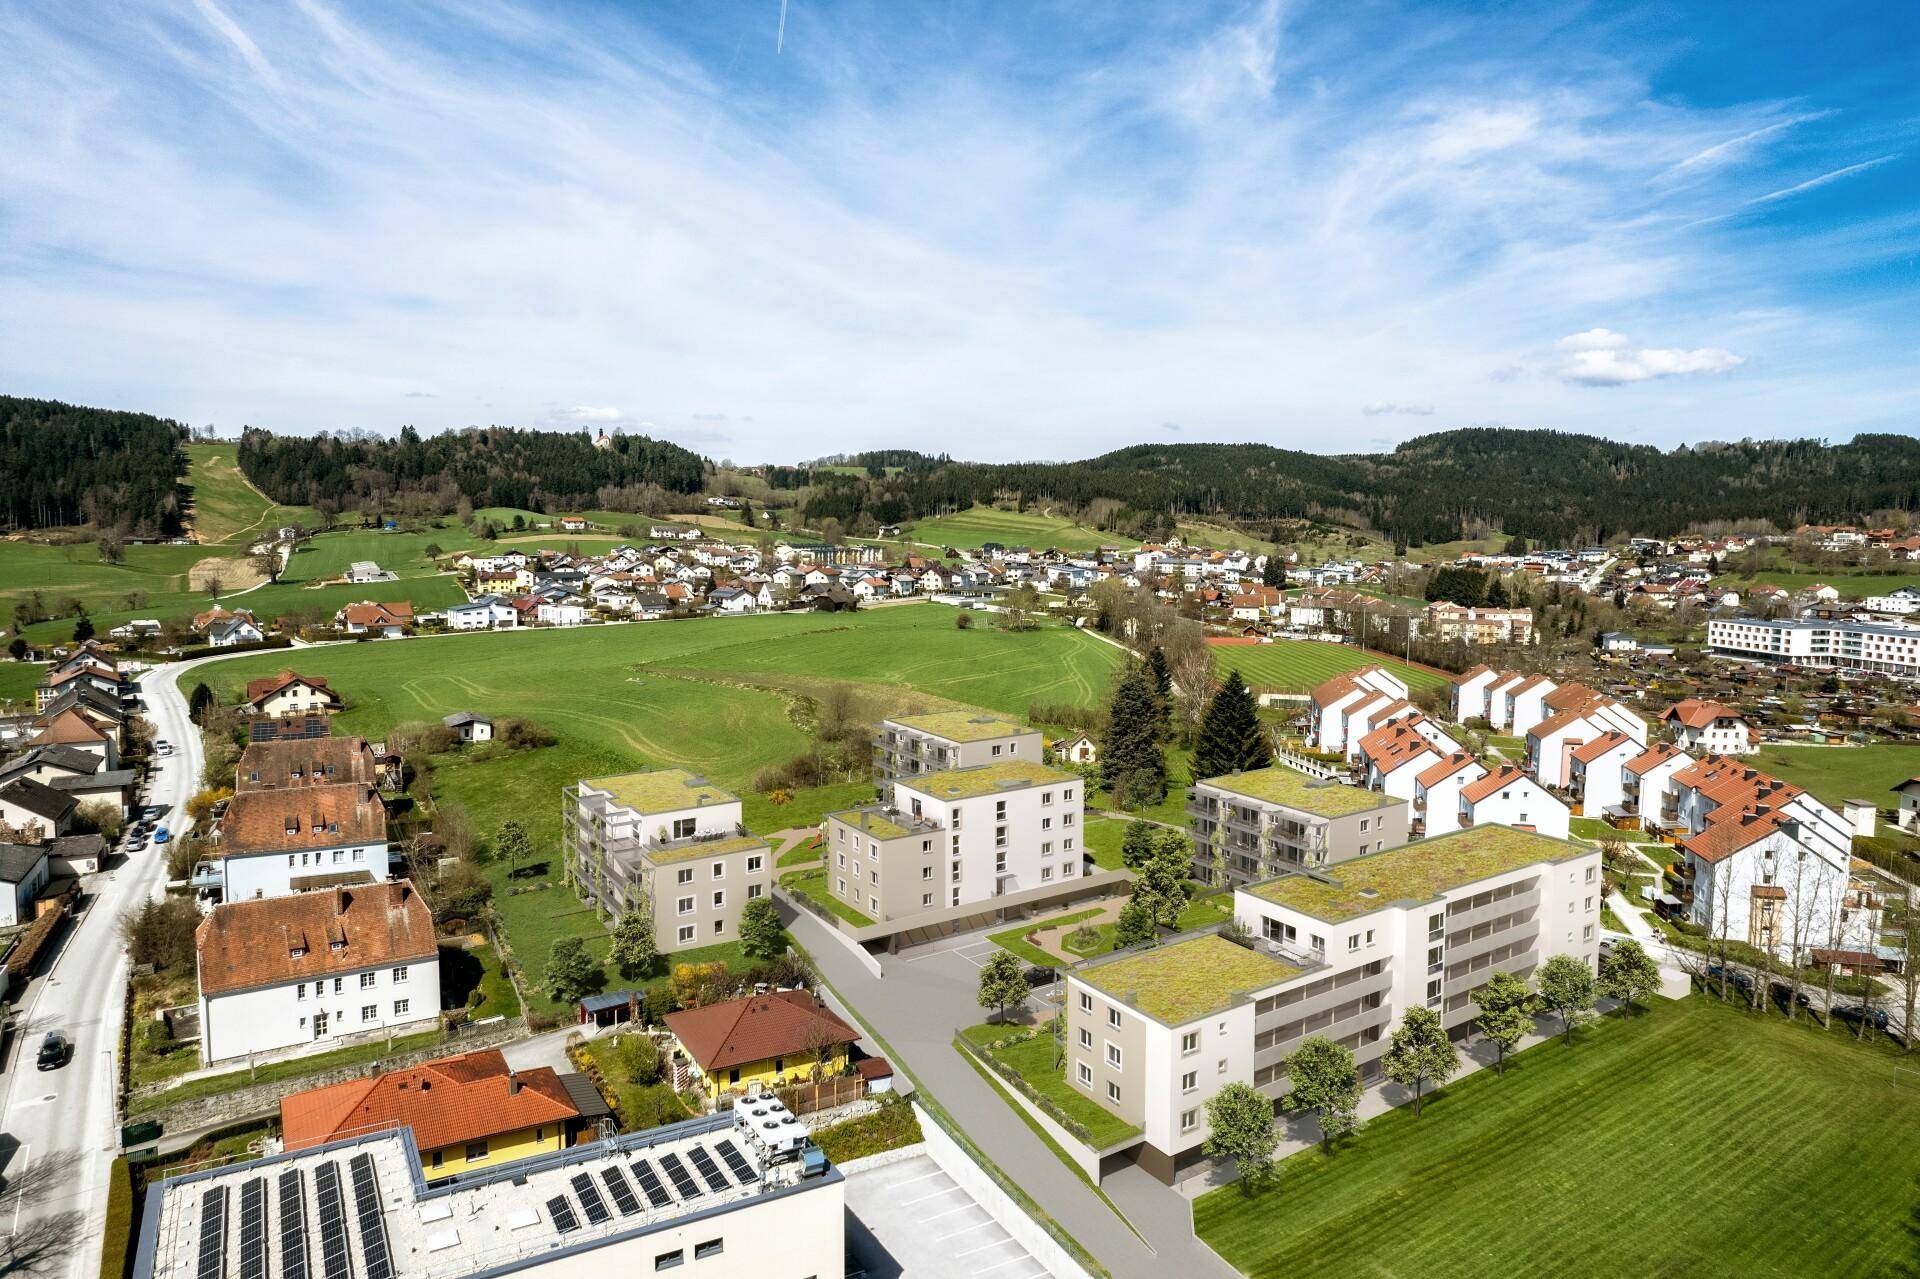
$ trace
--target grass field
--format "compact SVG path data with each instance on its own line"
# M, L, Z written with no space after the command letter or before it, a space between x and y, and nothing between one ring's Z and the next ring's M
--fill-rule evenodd
M1220 525L1199 521L1184 521L1176 521L1176 532L1187 545L1226 550L1245 550L1257 553L1273 551L1273 544L1259 537Z
M1216 672L1236 669L1255 691L1306 693L1332 676L1377 664L1402 677L1413 692L1445 683L1445 675L1406 664L1396 659L1354 646L1323 642L1279 640L1269 644L1213 646Z
M0 661L0 707L10 702L25 701L30 709L34 690L44 679L46 667L42 664L9 661Z
M1920 1087L1895 1082L1895 1053L1774 1016L1760 1018L1700 995L1624 1020L1614 1016L1581 1033L1571 1049L1556 1039L1514 1057L1503 1081L1486 1070L1429 1098L1421 1119L1405 1108L1371 1121L1330 1158L1314 1149L1281 1162L1271 1186L1251 1199L1229 1185L1195 1201L1195 1231L1233 1266L1255 1279L1303 1273L1441 1279L1487 1276L1736 1275L1761 1277L1913 1274L1920 1149Z
M1087 1129L1092 1144L1097 1150L1137 1135L1141 1130L1125 1123L1069 1083L1063 1069L1053 1066L1054 1046L1047 1033L996 1049L990 1045L1020 1031L1020 1027L986 1023L964 1028L960 1033L970 1042L985 1050L990 1057L1015 1071L1052 1104Z
M1920 774L1920 746L1885 744L1860 747L1817 747L1765 746L1753 759L1757 767L1803 788L1836 809L1847 799L1864 799L1883 807L1895 807L1898 801L1889 788Z
M525 753L489 747L442 759L433 779L435 797L463 805L485 837L512 816L528 830L553 887L509 894L503 868L495 868L497 909L520 964L537 978L553 940L569 934L587 938L595 954L604 956L606 933L591 912L560 884L559 837L561 791L578 780L652 766L685 766L742 795L749 827L760 833L817 822L824 812L871 796L865 781L799 792L782 806L749 789L755 771L799 754L811 740L794 721L800 698L835 681L853 681L873 710L974 705L1018 715L1034 699L1091 705L1103 697L1119 652L1066 627L1015 635L989 628L957 631L950 610L925 604L852 614L788 614L738 619L448 636L249 656L209 667L208 679L224 702L236 701L247 679L288 666L329 679L348 701L336 731L378 738L400 721L432 721L458 710L532 718L558 735L558 745Z
M902 527L904 540L975 550L986 542L998 542L1008 546L1028 546L1038 550L1054 546L1064 550L1091 550L1103 545L1130 545L1132 541L1059 518L1029 513L975 507L957 514L920 520Z
M232 544L242 547L283 525L295 523L310 527L317 522L311 508L279 506L248 483L242 475L235 460L238 444L231 442L189 444L185 448L189 468L186 481L190 499L188 524L194 537L203 544Z

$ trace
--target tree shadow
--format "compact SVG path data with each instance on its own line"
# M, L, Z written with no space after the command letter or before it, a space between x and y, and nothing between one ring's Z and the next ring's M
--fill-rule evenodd
M16 1275L49 1275L65 1273L75 1252L89 1242L85 1235L85 1215L78 1211L68 1211L23 1222L18 1231L0 1241L0 1276Z

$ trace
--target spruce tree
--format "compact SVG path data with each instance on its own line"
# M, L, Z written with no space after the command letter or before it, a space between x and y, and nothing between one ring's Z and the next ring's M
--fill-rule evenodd
M1130 671L1116 687L1100 755L1102 779L1113 791L1116 805L1131 807L1156 803L1165 797L1167 786L1166 765L1159 739L1159 713L1156 698L1147 680L1138 669Z
M1207 705L1192 763L1194 780L1203 780L1239 771L1264 767L1270 762L1271 754L1266 736L1259 725L1253 696L1237 670L1231 669Z
M1150 650L1148 661L1148 675L1159 703L1159 730L1163 738L1171 735L1172 725L1172 680L1163 649L1157 645Z

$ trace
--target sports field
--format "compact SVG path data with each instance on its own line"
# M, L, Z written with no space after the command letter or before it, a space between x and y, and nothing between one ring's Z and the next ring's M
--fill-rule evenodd
M1881 744L1863 747L1767 746L1752 758L1757 767L1801 787L1836 809L1846 800L1859 798L1888 809L1897 805L1897 797L1889 793L1890 788L1920 774L1920 745Z
M1235 668L1254 690L1304 694L1335 675L1378 664L1404 679L1412 691L1445 683L1446 676L1356 646L1315 641L1279 640L1269 644L1213 645L1215 670L1221 674Z
M756 771L802 752L810 740L798 725L810 698L834 680L855 684L866 713L972 705L1022 715L1031 700L1093 705L1105 696L1119 652L1064 626L1015 635L989 627L957 630L950 609L920 604L852 614L805 614L451 636L252 655L208 668L209 681L223 701L236 701L247 679L286 667L328 678L349 703L336 729L377 738L400 721L433 721L458 710L534 719L559 736L558 745L525 753L492 748L443 759L434 776L436 796L465 806L484 837L511 816L526 827L557 885L561 791L579 779L652 766L687 767L742 795L751 827L760 833L818 821L823 806L807 791L780 807L747 789ZM582 935L596 955L605 951L605 930L569 893L558 887L508 895L505 874L497 870L497 908L522 964L537 974L556 935ZM836 807L870 797L870 789L856 784L831 789Z
M920 520L902 527L903 540L974 550L987 542L1041 549L1056 547L1066 550L1091 550L1103 545L1132 545L1132 540L1110 535L1060 517L976 507L955 514Z
M1516 1056L1502 1081L1486 1070L1439 1091L1417 1120L1407 1108L1371 1121L1330 1158L1313 1149L1281 1162L1271 1187L1251 1199L1229 1185L1195 1201L1195 1229L1227 1262L1255 1279L1310 1273L1408 1279L1478 1279L1483 1276L1739 1275L1764 1277L1913 1274L1920 1153L1920 1091L1897 1052L1696 996L1624 1020L1614 1016L1582 1032L1571 1049L1556 1039Z

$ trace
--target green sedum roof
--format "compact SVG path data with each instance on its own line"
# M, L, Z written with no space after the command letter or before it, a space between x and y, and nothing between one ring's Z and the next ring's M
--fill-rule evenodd
M949 711L893 718L889 722L914 731L925 733L958 743L965 743L1029 733L1037 731L1006 718L976 711Z
M895 779L895 785L943 801L971 798L1043 785L1078 782L1078 775L1050 767L1035 761L1022 760L959 768Z
M1404 801L1363 788L1336 782L1321 782L1289 768L1275 765L1256 770L1204 779L1199 784L1253 800L1280 805L1322 817L1340 817L1399 804Z
M1230 1006L1239 997L1286 982L1306 971L1272 956L1227 941L1210 933L1076 969L1074 974L1081 982L1170 1026L1182 1025Z
M1402 901L1431 902L1446 891L1541 862L1557 862L1596 853L1593 848L1535 833L1487 824L1344 861L1312 874L1296 873L1250 886L1246 890L1261 899L1332 923L1344 922Z
M890 840L903 837L911 833L906 827L887 817L878 807L846 810L830 813L829 817L879 840Z
M656 866L692 860L705 859L769 848L767 842L762 837L747 835L696 842L668 849L646 849L642 855Z
M582 784L610 793L614 802L643 814L658 813L737 801L737 796L683 769L659 769L586 780Z

